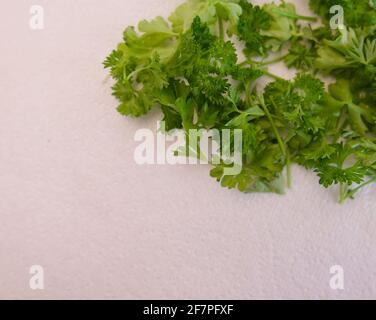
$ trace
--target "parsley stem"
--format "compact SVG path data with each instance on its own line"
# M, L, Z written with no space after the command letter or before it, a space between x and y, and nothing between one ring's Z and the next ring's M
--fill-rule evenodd
M304 20L312 22L316 22L317 20L317 18L315 17L298 15L293 13L288 12L280 10L276 8L272 10L275 13L281 16L283 16L292 19L300 20Z
M292 188L292 179L291 164L291 160L290 153L286 145L283 141L276 126L272 117L264 102L263 98L261 103L265 112L266 113L273 128L273 130L277 138L280 148L285 159L286 164L287 184L288 188ZM274 107L277 108L277 107L272 97L271 101Z
M277 63L282 61L290 54L286 54L284 55L271 60L263 62L260 63L261 66L265 66Z
M244 66L248 64L250 65L255 64L256 64L260 66L266 66L277 63L284 60L289 54L286 54L284 55L268 61L259 61L249 60L243 61L243 62L238 65L240 66Z
M341 183L340 186L340 196L339 203L342 204L345 202L348 196L348 188L349 188L347 184L343 183Z
M376 177L374 177L372 178L366 182L360 185L354 189L347 192L347 194L346 198L352 198L358 191L367 186L375 182L376 182Z
M270 71L265 70L263 71L264 75L268 76L276 80L284 80L283 78L269 72Z
M218 18L219 32L219 36L222 41L224 41L225 36L224 29L223 19L220 17Z
M286 149L287 156L286 157L286 165L287 181L287 185L290 190L292 186L292 180L291 163L291 159L289 151Z
M345 110L344 107L341 111L340 115L337 122L336 131L337 132L334 137L333 140L334 143L338 142L338 141L341 136L343 132L343 130L347 125L347 121L348 120L344 119L345 114Z
M277 140L282 153L286 160L287 160L287 154L286 147L281 137L273 119L268 109L262 96L259 96L259 101L271 125Z
M251 107L252 102L251 95L249 90L250 90L251 83L249 80L246 84L246 91L245 89L246 93L245 91L246 95L246 101L249 107Z
M132 77L133 77L139 73L143 71L148 69L148 66L146 66L135 70L129 74L126 78L128 80L132 79Z

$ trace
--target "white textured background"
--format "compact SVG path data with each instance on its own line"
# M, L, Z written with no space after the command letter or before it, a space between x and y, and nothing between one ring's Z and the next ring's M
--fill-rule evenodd
M111 96L110 83L102 84L106 75L100 63L121 38L123 28L142 19L167 14L181 1L175 0L38 0L3 0L0 24L0 298L155 298L159 299L202 298L206 299L291 298L335 299L352 298L376 298L376 224L375 185L359 196L356 200L341 206L335 202L335 193L320 188L314 175L296 167L293 189L284 197L273 195L247 195L223 189L209 177L207 167L183 166L137 166L133 160L135 131L141 127L154 129L158 111L142 120L125 119L115 112L116 102ZM29 9L32 4L44 5L46 29L42 31L30 31L29 26ZM45 267L45 291L32 291L29 287L29 267L36 263ZM329 286L329 268L337 263L345 269L345 291L332 291Z

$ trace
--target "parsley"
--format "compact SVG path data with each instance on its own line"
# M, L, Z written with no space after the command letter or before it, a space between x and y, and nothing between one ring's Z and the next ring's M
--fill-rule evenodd
M214 166L210 174L226 188L236 188L243 192L270 192L283 194L292 181L290 166L295 163L317 173L321 185L326 188L339 185L341 202L351 199L365 187L376 181L376 2L367 0L307 0L317 16L301 16L294 5L285 1L257 6L245 0L187 0L174 11L167 20L161 17L139 23L138 28L128 27L124 32L123 40L104 62L114 80L113 94L119 101L118 111L124 116L141 117L155 107L160 106L167 129L241 129L243 134L242 145L243 168L239 174L230 176L224 174L227 164L223 162ZM345 12L345 29L331 30L329 26L330 17L329 8L334 5L341 5ZM269 72L268 66L281 61L298 71L294 79L286 80ZM323 80L328 75L335 80L326 88ZM268 79L266 86L261 90L259 78ZM239 46L244 49L245 60L240 58ZM321 19L322 25L314 27L311 23Z

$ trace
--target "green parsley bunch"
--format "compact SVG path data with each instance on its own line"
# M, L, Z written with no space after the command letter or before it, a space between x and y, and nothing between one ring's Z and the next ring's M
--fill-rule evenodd
M297 13L294 5L283 0L281 4L269 3L258 7L245 0L188 0L174 11L167 21L161 17L139 23L138 29L129 26L124 32L123 40L104 62L114 79L113 94L120 102L118 110L124 116L139 117L145 115L157 105L162 109L167 130L178 129L241 129L243 133L243 168L240 174L233 176L224 175L225 163L214 166L210 174L225 187L236 188L243 192L268 192L283 193L286 185L291 185L291 164L298 164L317 173L324 188L339 185L341 202L352 197L364 187L376 181L376 0L310 0L309 4L317 16L303 16ZM298 72L295 79L287 80L268 72L268 66L281 61ZM345 13L345 28L330 30L330 7L341 4ZM270 80L264 89L259 85L260 79L266 77ZM327 88L323 81L325 76L333 80ZM318 28L314 22L322 20Z

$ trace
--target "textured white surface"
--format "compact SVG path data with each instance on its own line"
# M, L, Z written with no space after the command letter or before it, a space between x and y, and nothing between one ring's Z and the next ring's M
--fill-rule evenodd
M376 206L374 201L375 187L371 187L354 201L341 206L336 203L335 194L319 187L315 175L295 167L293 189L284 197L273 195L246 195L223 189L209 177L207 167L185 166L137 166L133 160L135 131L141 127L154 129L158 111L145 119L135 120L123 118L115 112L116 101L110 95L110 83L102 84L105 74L101 65L102 60L121 38L124 27L145 18L168 14L179 2L174 0L74 0L38 1L45 9L46 29L38 32L29 30L29 7L36 2L25 0L3 0L0 22L0 112L0 298L157 298L162 299L199 298L211 299L224 298L244 299L253 298L311 298L315 299L376 298ZM45 267L45 291L32 291L29 287L29 267L36 264ZM345 269L345 291L332 291L329 286L329 268L337 263Z

